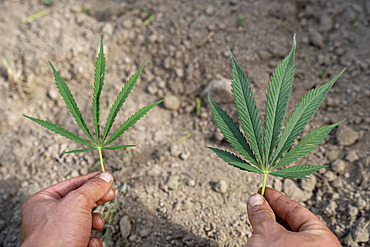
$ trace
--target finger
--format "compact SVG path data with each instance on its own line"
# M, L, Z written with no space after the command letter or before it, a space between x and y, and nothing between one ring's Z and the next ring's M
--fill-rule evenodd
M111 190L102 198L95 203L98 205L96 206L101 205L107 202L112 200L113 198L114 200L115 195L115 191L113 189L109 189Z
M259 194L252 194L248 200L248 208L247 206L249 220L253 228L253 234L259 233L270 232L274 230L278 230L275 228L279 225L276 222L275 215L265 198Z
M270 188L266 188L265 195L266 199L277 216L287 223L292 230L297 232L299 231L303 231L311 229L317 229L318 225L324 226L326 228L323 224L314 214L304 207L298 203L290 199L284 195Z
M92 230L94 231L103 229L105 221L104 222L104 217L99 213L93 213L92 216Z
M68 194L74 199L77 200L81 203L83 203L90 208L96 206L96 202L103 198L110 190L112 186L113 182L113 177L111 173L105 172L100 174L96 177L88 181L79 188L72 193Z
M90 239L87 247L102 247L103 245L103 244L100 238L96 237L91 237Z
M56 184L41 191L38 194L45 197L45 196L49 198L58 200L62 198L71 191L72 191L78 188L84 184L84 183L93 178L97 175L99 174L99 172L95 172L83 176L77 177L72 178Z

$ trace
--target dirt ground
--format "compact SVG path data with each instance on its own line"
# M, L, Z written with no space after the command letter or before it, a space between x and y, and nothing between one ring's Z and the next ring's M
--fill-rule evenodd
M202 92L217 77L231 79L231 63L227 50L228 46L251 79L261 116L263 116L266 87L274 68L290 51L293 35L297 34L296 70L289 112L305 92L326 82L346 67L348 68L331 90L318 112L305 130L304 134L316 127L347 119L341 126L333 130L320 147L296 164L331 165L311 176L310 180L294 180L269 177L267 184L295 199L311 210L336 234L343 246L367 246L369 240L370 94L370 60L369 45L370 0L346 1L304 0L288 1L252 0L174 1L169 0L87 1L0 0L0 137L2 141L0 151L0 246L18 246L20 240L21 206L28 197L41 189L69 178L97 170L98 153L60 155L61 152L82 147L49 131L21 116L25 114L54 122L77 134L82 135L58 93L48 61L52 62L69 86L89 127L93 129L91 102L93 87L94 64L99 48L99 35L103 34L107 65L106 83L102 95L103 120L121 88L146 58L147 63L137 84L117 118L115 128L137 110L164 97L168 101L155 108L119 139L121 144L134 144L138 146L122 151L108 151L103 153L107 170L113 172L117 194L113 202L98 208L107 218L107 226L100 234L106 246L243 246L251 234L246 207L248 196L261 186L262 177L230 167L218 158L207 146L231 149L218 131L210 113L210 108ZM229 99L220 105L236 118L236 110ZM211 97L222 97L229 92L221 89ZM196 104L197 98L201 99L200 109Z

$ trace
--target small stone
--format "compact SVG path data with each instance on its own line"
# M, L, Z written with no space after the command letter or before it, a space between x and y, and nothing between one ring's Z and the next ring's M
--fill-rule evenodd
M336 160L331 166L332 170L340 174L341 174L346 170L346 166L347 166L345 161L343 160Z
M348 154L345 158L346 160L352 163L358 160L359 158L357 152L354 150L353 150L348 153Z
M368 227L361 226L360 223L356 228L352 230L353 241L358 242L368 243L369 239L369 234ZM358 221L361 222L361 220Z
M173 190L177 190L180 182L180 177L176 175L173 175L169 177L167 183L168 189Z
M366 207L367 203L364 199L360 198L357 200L357 206L359 210L360 210Z
M223 194L227 192L228 187L227 183L223 180L219 181L215 186L216 193L217 192L221 193Z
M330 182L335 180L337 177L334 172L330 171L327 171L324 175L326 179Z
M337 139L340 145L344 146L348 146L352 145L357 141L359 137L358 133L351 128L349 127L339 127L339 129L336 134Z
M359 211L358 208L351 205L349 205L348 210L349 215L350 215L352 220L356 220L356 216L357 216Z
M192 179L190 179L187 181L187 185L190 187L194 187L195 185L195 181Z
M278 191L281 191L283 186L283 184L281 180L277 178L274 178L273 183L273 188Z
M58 89L56 89L53 87L52 87L48 90L47 95L48 97L53 100L57 100L59 96L59 94L57 90Z
M219 129L220 128L217 128L215 134L214 132L214 137L217 141L221 142L226 139L225 138L224 136Z
M335 215L337 213L336 210L338 206L336 202L331 200L329 203L329 205L327 205L325 209L325 213L329 216Z
M316 176L312 175L309 176L310 179L302 179L301 184L302 182L301 186L305 191L309 191L311 192L315 189L316 185Z
M209 93L211 98L214 102L218 104L225 103L229 103L233 102L233 98L231 90L231 82L230 80L225 78L220 75L216 75L216 77L212 79L206 88L202 91L201 95L202 97L206 97L209 91Z
M182 68L178 68L174 70L176 71L175 72L177 76L178 77L182 78L184 75L184 70Z
M122 217L119 224L120 225L120 229L122 238L127 239L129 236L130 235L132 226L130 220L129 216L126 215Z
M175 110L179 109L180 105L180 101L177 96L172 95L170 95L166 97L164 103L164 107L169 110L173 111L177 111Z
M160 176L162 174L163 170L159 165L154 165L154 167L150 170L148 171L148 175L151 176Z
M148 85L147 90L149 94L154 95L158 92L158 89L155 84L151 83L153 84Z
M285 179L284 182L284 191L287 195L289 197L295 200L303 202L308 200L312 195L312 190L311 192L302 190L298 186L293 180L289 179Z
M311 43L315 46L319 48L322 48L324 45L324 39L322 35L314 29L312 27L309 31L309 38Z
M139 235L140 235L141 238L145 238L149 236L151 233L152 232L151 229L147 228L142 230L141 230Z
M331 162L337 160L340 156L341 152L337 150L330 150L327 154L328 160Z
M214 12L214 6L212 5L208 5L205 10L205 13L208 15L212 15Z
M181 152L180 157L182 160L187 160L190 156L190 152L184 152L186 153L182 153Z

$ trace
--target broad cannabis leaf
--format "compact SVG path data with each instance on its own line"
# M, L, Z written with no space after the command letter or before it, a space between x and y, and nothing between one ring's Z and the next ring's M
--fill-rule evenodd
M105 66L106 62L103 50L103 40L101 36L100 51L96 62L94 87L92 107L93 111L93 119L96 136L96 140L92 135L84 120L82 115L67 85L60 75L58 74L53 65L49 62L53 71L57 87L63 99L72 115L80 128L82 129L89 141L82 138L59 126L48 121L38 119L25 115L24 116L44 127L52 131L69 139L89 147L89 148L68 151L63 153L80 153L98 150L101 164L101 168L103 172L105 171L103 162L102 149L109 150L116 150L136 146L134 145L129 145L107 146L118 138L127 130L132 126L150 110L155 106L162 102L163 100L158 101L148 106L144 107L135 113L114 132L108 140L106 140L117 115L136 83L144 66L145 60L140 68L128 81L121 90L110 111L102 137L100 130L100 99L105 77Z
M334 127L338 126L343 121L327 126L320 127L313 130L288 151L294 141L298 138L321 104L330 89L344 70L339 73L336 77L327 83L306 93L302 98L288 119L282 131L282 126L293 84L294 75L296 40L293 36L293 46L288 56L279 63L272 75L267 89L265 113L265 127L263 132L255 98L248 78L236 61L230 50L229 51L232 63L232 93L244 134L240 130L230 116L220 107L214 103L208 95L213 117L218 127L226 139L244 159L224 150L209 147L223 160L230 165L246 171L263 174L262 196L265 189L267 174L285 178L308 178L307 176L326 166L304 165L299 165L288 167L283 167L305 156L319 145Z

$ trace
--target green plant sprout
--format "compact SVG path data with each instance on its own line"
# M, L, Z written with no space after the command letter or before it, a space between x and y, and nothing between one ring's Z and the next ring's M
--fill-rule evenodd
M101 134L100 129L100 99L105 77L105 66L106 62L103 50L103 40L101 35L100 51L97 58L95 70L95 77L92 107L93 111L93 119L96 136L96 139L94 139L84 120L82 115L67 85L60 75L58 74L53 65L49 62L52 69L57 87L62 97L68 108L78 125L83 130L90 142L61 127L48 121L38 119L22 114L26 117L46 128L69 139L89 147L90 148L67 151L63 153L80 153L98 150L100 159L101 169L104 173L105 172L102 154L102 149L107 150L116 150L136 146L134 145L129 145L107 146L118 138L150 110L155 106L165 100L163 99L152 104L142 108L130 117L108 138L107 138L113 124L117 115L136 83L144 66L145 62L144 62L136 73L132 76L122 88L113 105L108 116L104 130Z
M303 96L286 122L285 128L281 130L294 78L294 61L296 45L295 34L293 40L293 46L288 56L281 61L277 66L271 77L267 91L265 106L265 126L263 134L260 117L250 83L246 75L237 63L233 54L229 51L232 62L232 90L234 101L244 134L240 130L237 125L228 114L211 100L208 93L208 98L211 108L213 117L218 127L226 139L238 153L246 159L243 159L227 151L209 147L223 160L230 165L246 171L262 174L263 178L261 195L264 195L267 176L269 174L277 177L290 178L308 178L307 176L326 166L307 165L285 166L301 158L311 152L322 142L332 129L344 121L327 126L319 127L313 130L304 137L292 148L291 144L298 138L321 104L330 89L338 78L344 72L345 68L333 79L327 83L311 90Z

